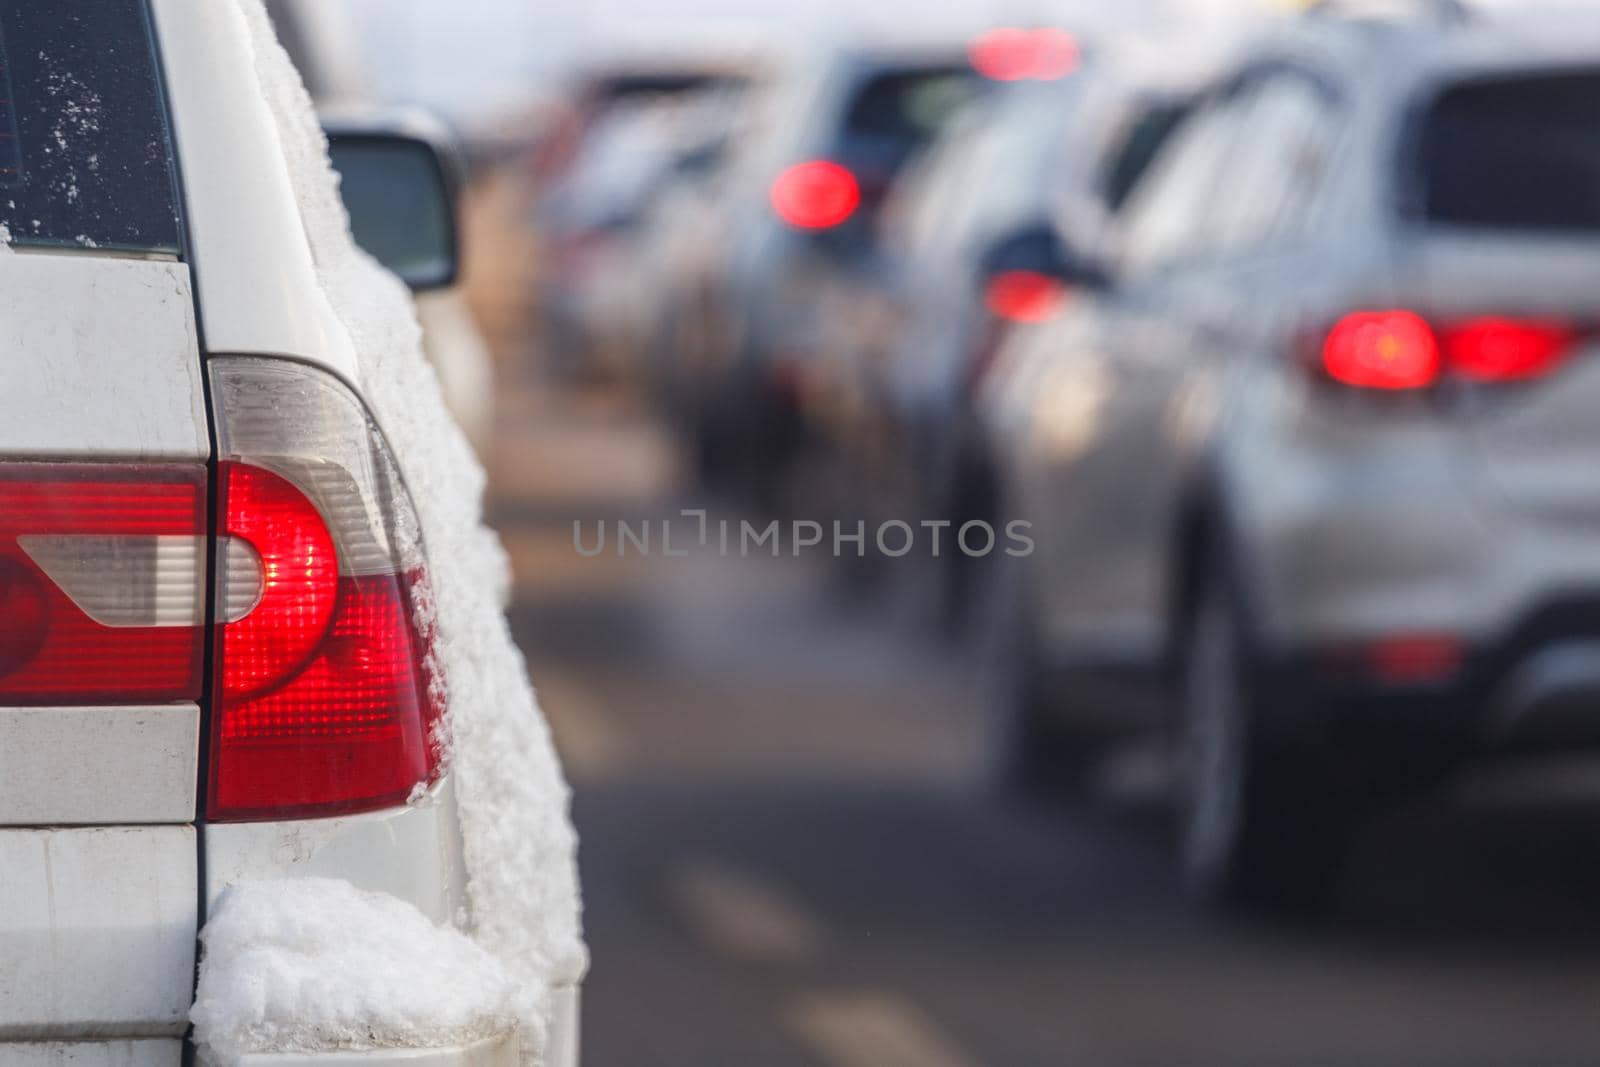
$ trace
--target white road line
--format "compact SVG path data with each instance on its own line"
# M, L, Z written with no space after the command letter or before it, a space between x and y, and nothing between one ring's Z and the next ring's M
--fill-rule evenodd
M697 938L722 955L752 962L798 964L817 958L826 942L822 924L790 896L768 883L713 862L693 862L674 870L669 883L670 897Z
M834 994L811 994L796 998L785 1010L783 1020L787 1028L832 1067L977 1067L978 1061L964 1053L933 1019L904 997L882 991Z
M593 781L619 776L631 762L628 742L599 701L590 698L588 690L558 670L540 671L537 693L568 777L577 781Z

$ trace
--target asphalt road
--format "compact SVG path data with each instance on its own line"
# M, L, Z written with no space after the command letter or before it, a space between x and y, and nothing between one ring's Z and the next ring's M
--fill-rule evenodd
M593 968L585 988L584 1061L589 1067L660 1065L751 1067L1023 1067L1027 1065L1570 1065L1600 1063L1600 805L1559 797L1547 778L1424 805L1370 835L1332 916L1316 926L1275 927L1196 915L1175 892L1155 776L1134 774L1094 805L1040 809L1005 804L984 787L980 766L983 708L971 654L930 632L906 597L841 599L816 560L640 556L584 558L573 549L573 520L592 538L600 520L670 518L689 503L670 442L648 419L609 399L542 396L513 405L496 458L494 509L518 573L512 616L574 783ZM1577 794L1595 794L1587 772L1569 781Z

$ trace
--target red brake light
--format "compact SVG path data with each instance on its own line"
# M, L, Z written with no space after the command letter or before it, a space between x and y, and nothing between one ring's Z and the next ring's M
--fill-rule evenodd
M989 311L997 317L1011 322L1034 323L1046 321L1055 315L1066 302L1067 288L1060 280L1039 272L1020 270L1004 271L993 277L986 286L984 300Z
M856 177L846 168L834 162L818 160L799 163L783 171L774 182L770 194L772 206L783 221L796 228L812 230L832 228L845 222L854 214L861 201L861 191Z
M206 493L203 467L22 463L0 466L0 702L41 705L84 703L115 704L199 699Z
M1032 79L1049 81L1062 78L1076 71L1080 62L1080 50L1076 36L1058 28L1027 29L1004 27L989 31L976 38L969 47L969 59L975 71L992 80L1011 82Z
M1410 634L1393 636L1373 642L1368 649L1368 662L1373 675L1383 682L1402 684L1440 681L1455 675L1465 661L1467 648L1461 639L1452 635L1432 634Z
M218 508L224 539L218 551L217 656L208 816L216 821L297 817L363 811L401 803L437 771L426 633L419 629L413 598L424 576L410 500L382 440L357 399L341 385L311 369L264 359L213 360L220 448Z
M1581 331L1561 322L1485 316L1435 326L1410 310L1358 311L1343 317L1324 338L1321 353L1322 368L1332 380L1357 387L1392 390L1424 389L1446 374L1468 381L1487 383L1519 381L1538 377L1556 369L1583 337Z
M1555 368L1570 351L1578 337L1576 331L1560 323L1518 320L1500 317L1484 317L1470 320L1444 328L1440 333L1446 361L1452 372L1470 380L1489 382L1520 380L1540 376Z
M1438 378L1441 367L1441 354L1433 330L1425 320L1411 311L1356 311L1342 318L1326 336L1322 349L1322 367L1331 378L1346 385L1387 390L1407 390L1427 387Z
M221 659L223 692L235 696L249 695L277 685L306 664L331 622L338 593L337 563L333 539L315 506L285 478L266 470L227 461L220 465L221 512L224 516L223 532L237 543L227 545L224 555L235 562L229 572L239 571L240 550L244 549L243 565L255 572L238 579L254 587L254 603L241 618L227 621L223 631L224 653Z

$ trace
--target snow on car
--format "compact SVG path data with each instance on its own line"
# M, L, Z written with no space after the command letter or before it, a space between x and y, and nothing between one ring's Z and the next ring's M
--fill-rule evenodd
M0 0L0 134L0 341L8 389L0 397L0 900L0 1062L152 1067L183 1062L188 1022L203 1064L312 1067L360 1051L359 1063L465 1067L576 1063L576 990L586 965L567 787L501 608L507 577L504 555L481 519L482 472L442 401L405 287L355 246L311 103L258 1L93 0L93 13ZM377 147L414 159L427 145L397 135Z

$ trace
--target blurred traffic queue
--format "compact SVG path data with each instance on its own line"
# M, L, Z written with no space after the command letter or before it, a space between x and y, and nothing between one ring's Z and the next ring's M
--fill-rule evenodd
M991 654L994 778L1018 791L1088 787L1111 746L1135 735L1166 739L1183 871L1195 895L1219 902L1305 905L1336 886L1339 862L1370 817L1468 767L1534 753L1583 751L1600 739L1600 351L1600 29L1591 15L1475 10L1458 3L1324 3L1293 14L1196 32L1100 33L1041 26L996 29L945 50L849 45L715 69L607 72L580 91L582 123L541 177L540 219L547 255L540 307L563 373L624 380L653 399L680 430L707 485L751 507L852 521L1030 522L1033 553L851 564L880 582L910 582L940 619Z

